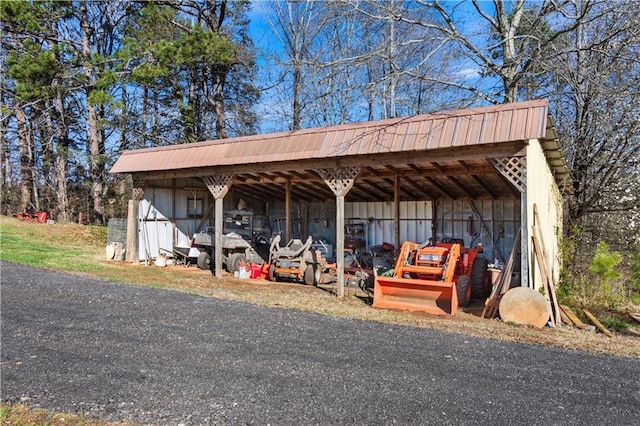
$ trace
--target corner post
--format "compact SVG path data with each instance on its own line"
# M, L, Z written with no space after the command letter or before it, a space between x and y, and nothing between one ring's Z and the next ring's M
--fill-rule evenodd
M126 262L131 263L139 263L139 203L144 194L144 187L145 183L143 179L135 179L134 177L133 182L132 199L130 199L128 203L127 224L126 249L125 250L126 255L125 258Z

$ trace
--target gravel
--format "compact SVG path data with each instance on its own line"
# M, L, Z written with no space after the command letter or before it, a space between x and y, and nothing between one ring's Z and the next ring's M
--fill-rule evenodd
M206 298L178 291L126 285L1 262L1 382L2 401L91 416L101 420L167 425L230 424L320 425L343 424L635 424L640 415L640 360L483 339L425 329L336 318L291 310L261 307L239 302Z

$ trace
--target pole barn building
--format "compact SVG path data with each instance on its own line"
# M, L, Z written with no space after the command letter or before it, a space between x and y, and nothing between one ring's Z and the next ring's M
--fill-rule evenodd
M186 244L193 234L213 225L217 243L222 237L224 211L245 207L269 216L272 228L283 232L283 240L312 236L330 246L329 256L344 252L345 241L355 237L363 242L362 251L387 242L397 248L406 240L419 242L449 238L462 239L467 248L482 242L488 262L505 262L514 247L517 255L512 279L516 284L537 289L544 286L539 263L543 258L548 273L556 284L560 273L559 239L562 234L562 193L568 186L569 175L549 113L547 100L530 101L376 121L126 151L118 158L110 173L131 173L134 184L133 195L129 205L127 260L134 262L157 257L160 251ZM338 272L338 296L344 292L344 258L336 255ZM222 276L221 243L215 245L215 276ZM533 250L532 225L537 227L544 250Z

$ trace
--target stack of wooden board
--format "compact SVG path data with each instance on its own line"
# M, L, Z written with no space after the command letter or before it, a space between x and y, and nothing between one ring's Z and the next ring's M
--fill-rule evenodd
M555 287L551 273L551 269L547 261L547 256L543 238L540 228L540 219L538 213L536 204L533 205L534 215L534 223L531 227L532 233L532 240L534 252L540 272L542 277L545 293L547 295L550 306L550 320L553 326L558 326L562 324L562 320L557 298Z

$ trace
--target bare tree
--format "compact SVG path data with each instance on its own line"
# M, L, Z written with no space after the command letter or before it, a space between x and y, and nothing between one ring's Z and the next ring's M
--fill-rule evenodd
M103 207L102 195L103 191L104 156L105 150L97 107L92 98L92 94L95 87L96 77L93 70L92 61L91 38L95 29L90 25L87 6L87 2L81 2L79 16L82 37L81 42L81 51L83 62L83 69L86 80L85 84L87 100L86 104L87 120L87 129L90 173L92 183L91 194L93 201L93 212L94 218L98 223L102 223Z
M285 55L276 49L275 53L286 59L280 61L279 91L288 100L291 128L317 126L414 114L430 110L444 98L427 97L423 94L433 88L433 84L423 77L441 74L447 61L445 40L436 32L403 20L403 16L411 16L424 22L430 22L430 8L414 9L408 3L395 0L375 1L344 0L339 2L288 1L276 4L274 12L266 18L284 49Z
M318 49L318 37L328 20L326 4L311 0L286 0L288 1L273 3L272 14L265 17L273 33L277 38L284 51L284 55L280 57L274 56L275 61L281 66L282 74L277 78L280 82L278 92L287 93L287 97L290 101L290 130L297 130L301 128L304 113L308 105L310 88L314 86L310 78L314 73L313 69L318 66L314 57Z
M560 43L554 44L553 60L542 64L554 77L554 91L550 93L554 101L554 112L573 180L572 192L569 198L569 224L573 234L586 232L593 237L589 243L603 239L620 247L627 247L630 237L637 234L640 226L637 222L640 199L640 98L640 33L636 21L640 8L638 2L627 1L603 4L590 10L587 19L581 21L575 32ZM585 10L589 2L575 2L575 7Z

